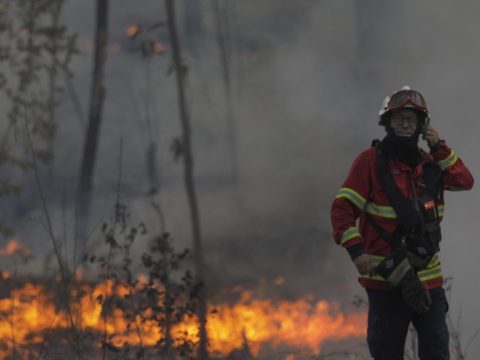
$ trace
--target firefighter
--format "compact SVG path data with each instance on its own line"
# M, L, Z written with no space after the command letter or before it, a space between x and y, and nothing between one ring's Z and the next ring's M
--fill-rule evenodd
M462 161L440 136L438 131L430 125L429 114L425 100L421 93L406 86L386 98L380 111L380 125L386 129L386 135L381 141L377 140L354 160L346 179L336 196L331 209L334 240L347 250L360 275L358 280L366 290L369 304L367 342L372 357L377 360L390 360L403 359L404 347L409 324L413 324L417 332L420 360L440 360L449 359L449 337L446 321L448 306L443 287L443 280L438 252L441 238L440 224L444 213L444 190L471 190L474 181L472 175ZM420 136L428 143L429 153L420 148L418 144Z

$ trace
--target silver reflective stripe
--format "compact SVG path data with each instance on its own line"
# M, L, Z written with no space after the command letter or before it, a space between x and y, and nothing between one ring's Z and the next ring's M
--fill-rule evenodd
M364 208L366 202L365 198L358 193L352 189L348 188L344 187L346 188L341 188L338 192L336 196L336 198L345 198L349 200L356 206L361 210Z
M345 243L354 238L362 236L358 228L356 227L349 227L342 235L340 242L341 245L345 244Z
M418 276L421 281L427 281L433 279L438 278L442 276L440 259L436 253L425 269L418 272ZM369 254L375 267L385 258L385 256L375 255ZM376 280L382 281L386 281L384 278L377 274L372 275L374 276L366 275L360 275L361 278Z
M365 212L381 217L392 219L396 219L397 217L396 213L393 207L387 206L378 205L374 203L367 203L365 207Z
M411 269L411 267L407 258L404 258L401 262L394 270L390 275L387 280L393 285L395 286L399 285L400 282L404 276L407 271Z

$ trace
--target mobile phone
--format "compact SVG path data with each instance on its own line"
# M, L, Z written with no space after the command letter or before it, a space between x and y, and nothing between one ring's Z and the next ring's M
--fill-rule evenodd
M425 123L424 125L421 134L422 132L422 139L426 140L426 132L428 128L430 122L430 118L428 115L425 119Z

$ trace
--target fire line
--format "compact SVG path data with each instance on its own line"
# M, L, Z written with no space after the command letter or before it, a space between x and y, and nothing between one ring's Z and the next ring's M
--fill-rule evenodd
M267 299L253 299L252 293L245 291L236 304L216 304L209 307L207 326L209 337L209 351L220 356L225 356L247 345L252 355L257 357L265 345L284 348L299 349L315 354L319 354L325 341L332 341L365 336L366 314L362 311L347 313L342 312L338 304L328 302L324 300L313 301L308 298L291 301L275 301ZM34 348L45 341L45 334L67 329L69 324L67 311L55 304L54 297L43 284L27 283L10 291L10 297L0 299L0 359L10 357L15 347L17 358L26 359L34 354ZM79 315L82 330L100 334L107 334L115 347L134 346L153 347L164 335L156 322L147 320L152 313L139 314L132 325L121 309L116 309L104 319L102 313L104 303L98 299L114 295L125 295L130 290L125 286L109 280L95 285L83 284L83 293L78 304L72 304L73 313ZM174 342L185 336L195 343L198 339L197 319L193 317L183 319L171 329ZM99 348L101 336L97 336L98 343L94 347Z

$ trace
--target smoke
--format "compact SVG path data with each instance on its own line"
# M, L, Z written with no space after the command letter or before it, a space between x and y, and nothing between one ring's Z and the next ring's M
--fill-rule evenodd
M195 156L195 167L207 261L213 287L230 286L239 283L254 285L261 276L272 282L277 277L284 277L283 293L286 297L309 292L327 298L352 299L354 294L362 295L353 266L344 250L335 246L330 234L329 207L355 156L384 132L377 124L377 113L384 97L406 84L424 93L432 116L432 124L478 178L477 137L479 126L476 118L479 82L477 67L480 55L475 18L480 5L472 1L461 4L446 1L404 2L393 5L364 0L360 3L331 1L263 1L257 2L235 2L229 6L232 52L231 63L239 179L236 186L231 177L231 156L227 139L227 116L218 49L215 42L213 15L209 1L202 2L205 37L199 47L199 59L185 50L184 54L189 70L189 97ZM189 215L183 185L181 163L175 162L170 150L173 139L180 135L174 78L168 72L170 61L168 54L152 57L149 65L138 50L139 45L125 36L124 28L132 23L149 25L166 20L161 1L116 1L111 3L109 44L119 43L120 51L110 50L107 61L107 95L95 179L94 219L108 219L112 215L119 170L120 140L123 144L121 200L129 204L133 222L145 221L152 234L159 230L159 221L149 203L146 153L151 142L156 142L160 185L159 200L165 213L168 230L175 236L178 248L190 247ZM453 277L452 316L462 313L465 338L474 333L480 322L476 310L479 245L475 217L478 191L447 194L441 258L445 275ZM55 186L57 195L51 195L51 209L58 228L62 223L62 191L71 209L83 140L82 130L66 95L59 111L60 134L56 144ZM94 12L93 2L72 1L67 4L65 22L79 33L79 44L83 52L74 62L75 85L83 105L87 109L90 82ZM37 226L23 220L20 238L33 248L44 249L48 239ZM20 198L29 219L42 217L32 189ZM161 27L147 35L168 44L166 29ZM147 237L134 249L139 254L146 250ZM477 342L472 345L471 353L478 352ZM33 179L27 179L30 189L35 187ZM91 241L102 241L97 233ZM70 223L73 212L67 210Z

